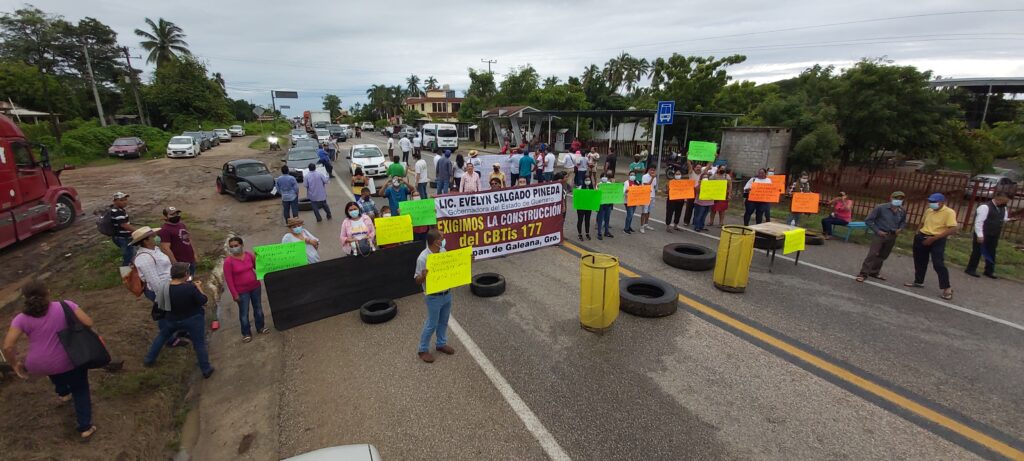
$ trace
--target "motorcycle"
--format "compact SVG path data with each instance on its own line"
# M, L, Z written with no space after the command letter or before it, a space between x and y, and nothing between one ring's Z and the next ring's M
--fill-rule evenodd
M267 138L267 139L269 146L269 150L272 151L279 151L280 149L279 138L272 134L272 135Z

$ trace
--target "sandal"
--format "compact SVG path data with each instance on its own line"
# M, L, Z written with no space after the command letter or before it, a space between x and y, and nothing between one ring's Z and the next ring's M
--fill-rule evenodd
M266 334L270 333L270 329L265 327L266 328L264 328L260 330L259 331L260 334Z
M884 281L887 280L885 277L879 274L880 275L869 275L869 276L878 280Z
M854 279L858 282L864 282L866 277L862 274L860 275L859 275Z
M80 442L88 442L97 430L97 426L93 425L86 431L80 433Z
M242 342L244 343L248 343L252 341L252 337L250 336L246 336L242 338Z
M941 298L945 300L952 300L953 296L953 291L951 288L947 288L940 296Z
M907 282L903 284L905 287L920 288L924 287L924 285L919 283L913 282Z

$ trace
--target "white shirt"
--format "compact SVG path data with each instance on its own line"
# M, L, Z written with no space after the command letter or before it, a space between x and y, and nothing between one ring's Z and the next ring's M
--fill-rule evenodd
M387 140L387 145L388 149L393 149L394 145L394 139L390 137Z
M139 273L140 277L151 291L157 292L157 287L170 281L171 262L167 255L157 248L151 250L140 246L133 262Z
M978 206L975 217L974 228L975 235L984 238L983 231L984 222L987 220L990 207L988 203L983 204ZM1004 212L1003 222L1008 221L1009 217L1008 210L1007 208Z
M474 168L475 171L479 173L481 171L482 161L479 157L470 157L469 162L473 164Z
M411 150L412 146L412 145L411 141L407 138L406 137L402 137L399 142L400 147L403 152Z
M417 179L417 183L428 183L429 181L427 170L427 165L424 159L421 158L415 162L415 170Z
M422 138L418 136L414 138L413 139L413 147L420 148L418 147L422 147Z
M771 185L772 181L766 177L763 179L755 177L751 177L745 185L743 189L745 191L751 190L753 183L767 183Z
M651 198L655 198L656 194L657 184L657 178L648 173L643 175L642 180L643 185L651 185Z
M582 153L580 154L575 156L575 159L576 167L581 170L585 168L587 164L587 158Z
M545 155L545 163L543 171L545 173L550 173L554 172L556 161L556 156L550 152Z
M306 250L308 263L313 264L319 262L320 258L317 249L312 245L306 242ZM294 235L293 233L289 232L282 237L281 243L302 242L304 240ZM307 230L303 229L303 236L308 239L318 241L316 237Z

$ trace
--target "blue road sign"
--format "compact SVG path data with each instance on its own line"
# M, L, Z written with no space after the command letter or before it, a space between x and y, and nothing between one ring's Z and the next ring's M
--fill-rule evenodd
M674 115L675 101L658 101L658 111L656 123L658 125L669 125L673 123Z

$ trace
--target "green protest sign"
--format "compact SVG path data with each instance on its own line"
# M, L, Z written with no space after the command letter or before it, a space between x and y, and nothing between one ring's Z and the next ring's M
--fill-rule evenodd
M601 204L625 204L624 187L623 183L604 183L599 185L601 194Z
M600 208L602 195L602 191L596 190L579 188L573 191L573 207L578 210L585 210L596 211Z
M302 266L308 264L306 249L306 242L295 242L257 246L253 248L256 259L256 271L258 280L263 280L266 273Z
M401 202L400 209L402 215L410 215L412 219L412 226L429 226L437 224L437 220L435 204L435 199L424 199L422 200L413 200Z
M715 161L717 150L717 144L712 142L696 141L690 141L687 156L688 159L692 161Z

